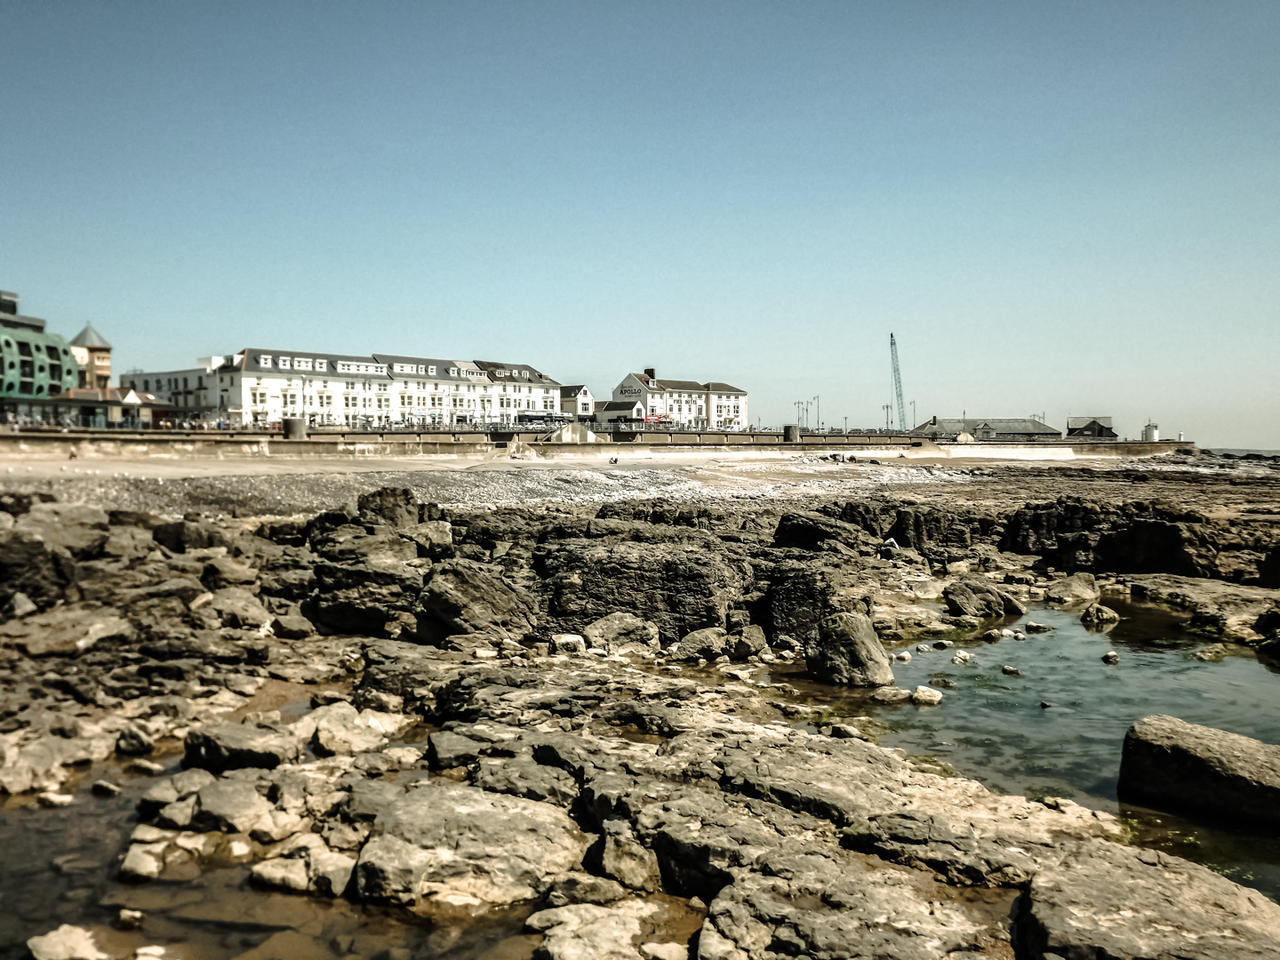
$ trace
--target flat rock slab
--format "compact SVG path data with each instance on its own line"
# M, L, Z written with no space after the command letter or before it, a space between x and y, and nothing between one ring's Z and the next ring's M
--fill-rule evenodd
M1280 746L1206 726L1191 724L1170 716L1154 715L1142 719L1126 732L1118 786L1119 798L1159 809L1186 813L1261 829L1280 827Z
M1070 848L1060 860L1043 864L1021 901L1014 937L1021 948L1017 956L1038 960L1073 958L1108 960L1269 960L1280 957L1280 906L1257 892L1238 885L1202 867L1166 854L1100 841L1086 841Z
M470 786L422 780L378 812L372 834L360 852L356 869L356 887L362 899L396 903L417 909L446 908L473 910L538 898L559 876L579 867L591 838L580 831L564 810L552 804L490 793Z

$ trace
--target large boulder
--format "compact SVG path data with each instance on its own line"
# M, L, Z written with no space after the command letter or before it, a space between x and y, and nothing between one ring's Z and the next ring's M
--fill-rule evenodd
M495 569L471 560L455 559L439 564L419 597L415 609L419 638L433 643L449 636L463 634L505 635L520 640L532 631L537 621L537 612L532 598L523 590L502 577Z
M822 620L818 640L807 649L807 671L812 678L826 682L859 686L881 686L892 684L894 679L889 659L882 646L868 617L863 614L839 613Z
M659 644L659 631L655 624L629 613L615 612L598 619L589 624L583 629L582 633L589 645L615 652L628 648L635 649L656 649Z
M0 609L9 608L16 594L22 594L29 599L40 609L47 609L63 598L76 579L75 563L66 549L51 544L35 533L11 528L0 533Z
M414 623L413 615L423 583L423 568L402 562L378 561L366 563L317 563L314 567L317 589L310 608L312 619L330 629L341 632L370 635L398 635L400 626Z
M1100 591L1092 574L1086 573L1076 573L1053 582L1046 590L1045 599L1050 602L1063 604L1090 603L1096 602L1100 597Z
M871 613L865 576L861 568L853 565L787 561L776 564L770 572L768 585L764 599L765 614L762 624L770 637L787 636L804 645L817 640L821 622L830 615L842 612Z
M973 576L961 578L947 585L941 595L951 615L975 617L979 619L998 619L1008 615L1017 615L1025 611L1025 607L1012 596L1000 590L990 581L982 577Z
M558 877L579 867L590 842L564 810L545 802L491 793L471 786L433 780L421 781L377 813L371 836L361 850L356 867L356 888L361 899L397 904L422 910L443 906L480 910L535 899L544 893Z
M228 769L251 768L272 769L284 763L297 761L302 745L297 736L291 731L271 726L260 726L244 723L223 723L195 729L189 732L185 740L184 765L219 773Z
M691 662L701 659L714 660L725 654L728 637L727 632L722 627L707 627L687 633L678 643L671 646L666 652L668 658L676 661Z
M1173 812L1181 812L1261 829L1280 827L1280 747L1216 728L1188 723L1168 715L1151 715L1131 726L1124 739L1118 787L1119 799Z
M422 519L423 507L413 493L407 488L384 487L358 496L357 509L361 517L384 523L396 528L416 525Z
M550 613L574 629L618 610L639 609L658 627L663 643L672 643L691 631L709 626L725 626L727 610L742 591L742 575L721 557L699 545L679 543L644 543L570 539L540 546L535 556L535 570L550 584Z

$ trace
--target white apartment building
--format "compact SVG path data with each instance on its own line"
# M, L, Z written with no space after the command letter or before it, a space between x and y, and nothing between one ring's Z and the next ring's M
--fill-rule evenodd
M646 420L690 429L743 430L749 427L748 392L727 383L714 381L702 383L683 380L658 379L654 368L647 368L641 373L629 373L613 390L612 399L616 401L639 401L644 408Z
M446 426L494 423L510 424L552 416L559 407L559 383L526 364L462 361L383 354L365 356L251 348L230 355L202 358L194 368L179 371L129 373L121 381L136 390L153 393L184 419L226 422L232 426L275 425L286 419L301 418L316 426L371 428Z

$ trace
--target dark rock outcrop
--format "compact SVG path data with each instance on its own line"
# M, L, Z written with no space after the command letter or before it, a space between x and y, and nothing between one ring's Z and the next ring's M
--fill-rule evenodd
M826 682L858 686L882 686L894 683L894 678L889 659L883 648L868 617L863 614L839 613L822 620L817 641L809 647L806 657L808 674L813 678Z
M1186 813L1207 819L1275 828L1280 826L1280 746L1210 727L1192 724L1164 715L1152 715L1133 725L1125 735L1118 785L1119 799L1163 810Z

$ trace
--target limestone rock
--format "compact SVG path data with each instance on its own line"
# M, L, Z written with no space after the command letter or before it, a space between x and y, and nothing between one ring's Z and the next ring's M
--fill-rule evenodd
M980 620L998 619L1010 615L1020 615L1025 612L1025 606L1011 595L1001 590L987 578L978 576L969 576L953 581L943 589L942 596L951 615L976 617Z
M1091 603L1081 614L1081 622L1090 626L1098 626L1116 623L1121 619L1118 613L1110 608L1098 603Z
M489 793L470 786L434 781L421 781L381 810L357 860L355 884L361 898L422 908L437 902L471 910L530 900L542 894L558 876L578 867L589 842L563 809L546 803Z
M419 636L431 642L453 634L488 633L520 639L532 630L538 620L535 604L527 593L504 578L493 569L471 560L454 559L443 563L435 568L415 607Z
M652 622L626 612L613 612L592 622L583 631L583 636L591 646L601 647L612 652L620 652L628 648L657 649L659 645L659 628Z
M839 613L822 620L818 641L807 652L807 670L811 677L826 682L859 686L885 686L893 683L894 679L889 659L876 635L870 619L863 614Z
M186 736L184 764L189 767L197 767L214 773L246 767L269 769L297 759L301 744L291 731L242 723L238 724L219 724L193 730Z
M728 636L723 627L707 627L687 633L681 640L666 651L667 658L680 662L691 662L700 659L711 661L725 654Z
M1059 579L1046 588L1045 599L1050 602L1062 604L1089 603L1097 602L1101 594L1091 573L1077 573L1070 576Z
M1204 818L1273 829L1280 827L1280 746L1206 726L1191 724L1167 715L1149 715L1133 725L1125 735L1117 790L1121 799L1172 812L1182 812Z
M34 960L113 960L113 956L105 952L98 947L92 931L85 928L68 924L64 924L49 933L27 939L27 946Z
M1019 906L1014 933L1021 957L1048 960L1064 957L1106 958L1110 960L1149 960L1153 958L1193 958L1199 960L1266 960L1280 955L1280 906L1255 891L1237 885L1207 869L1166 854L1100 841L1088 841L1071 846L1065 855L1041 864Z
M533 914L526 921L526 928L543 933L543 942L539 949L539 955L551 960L643 960L636 944L642 933L642 920L657 912L657 904L640 900L631 900L608 906L580 903L543 910Z

